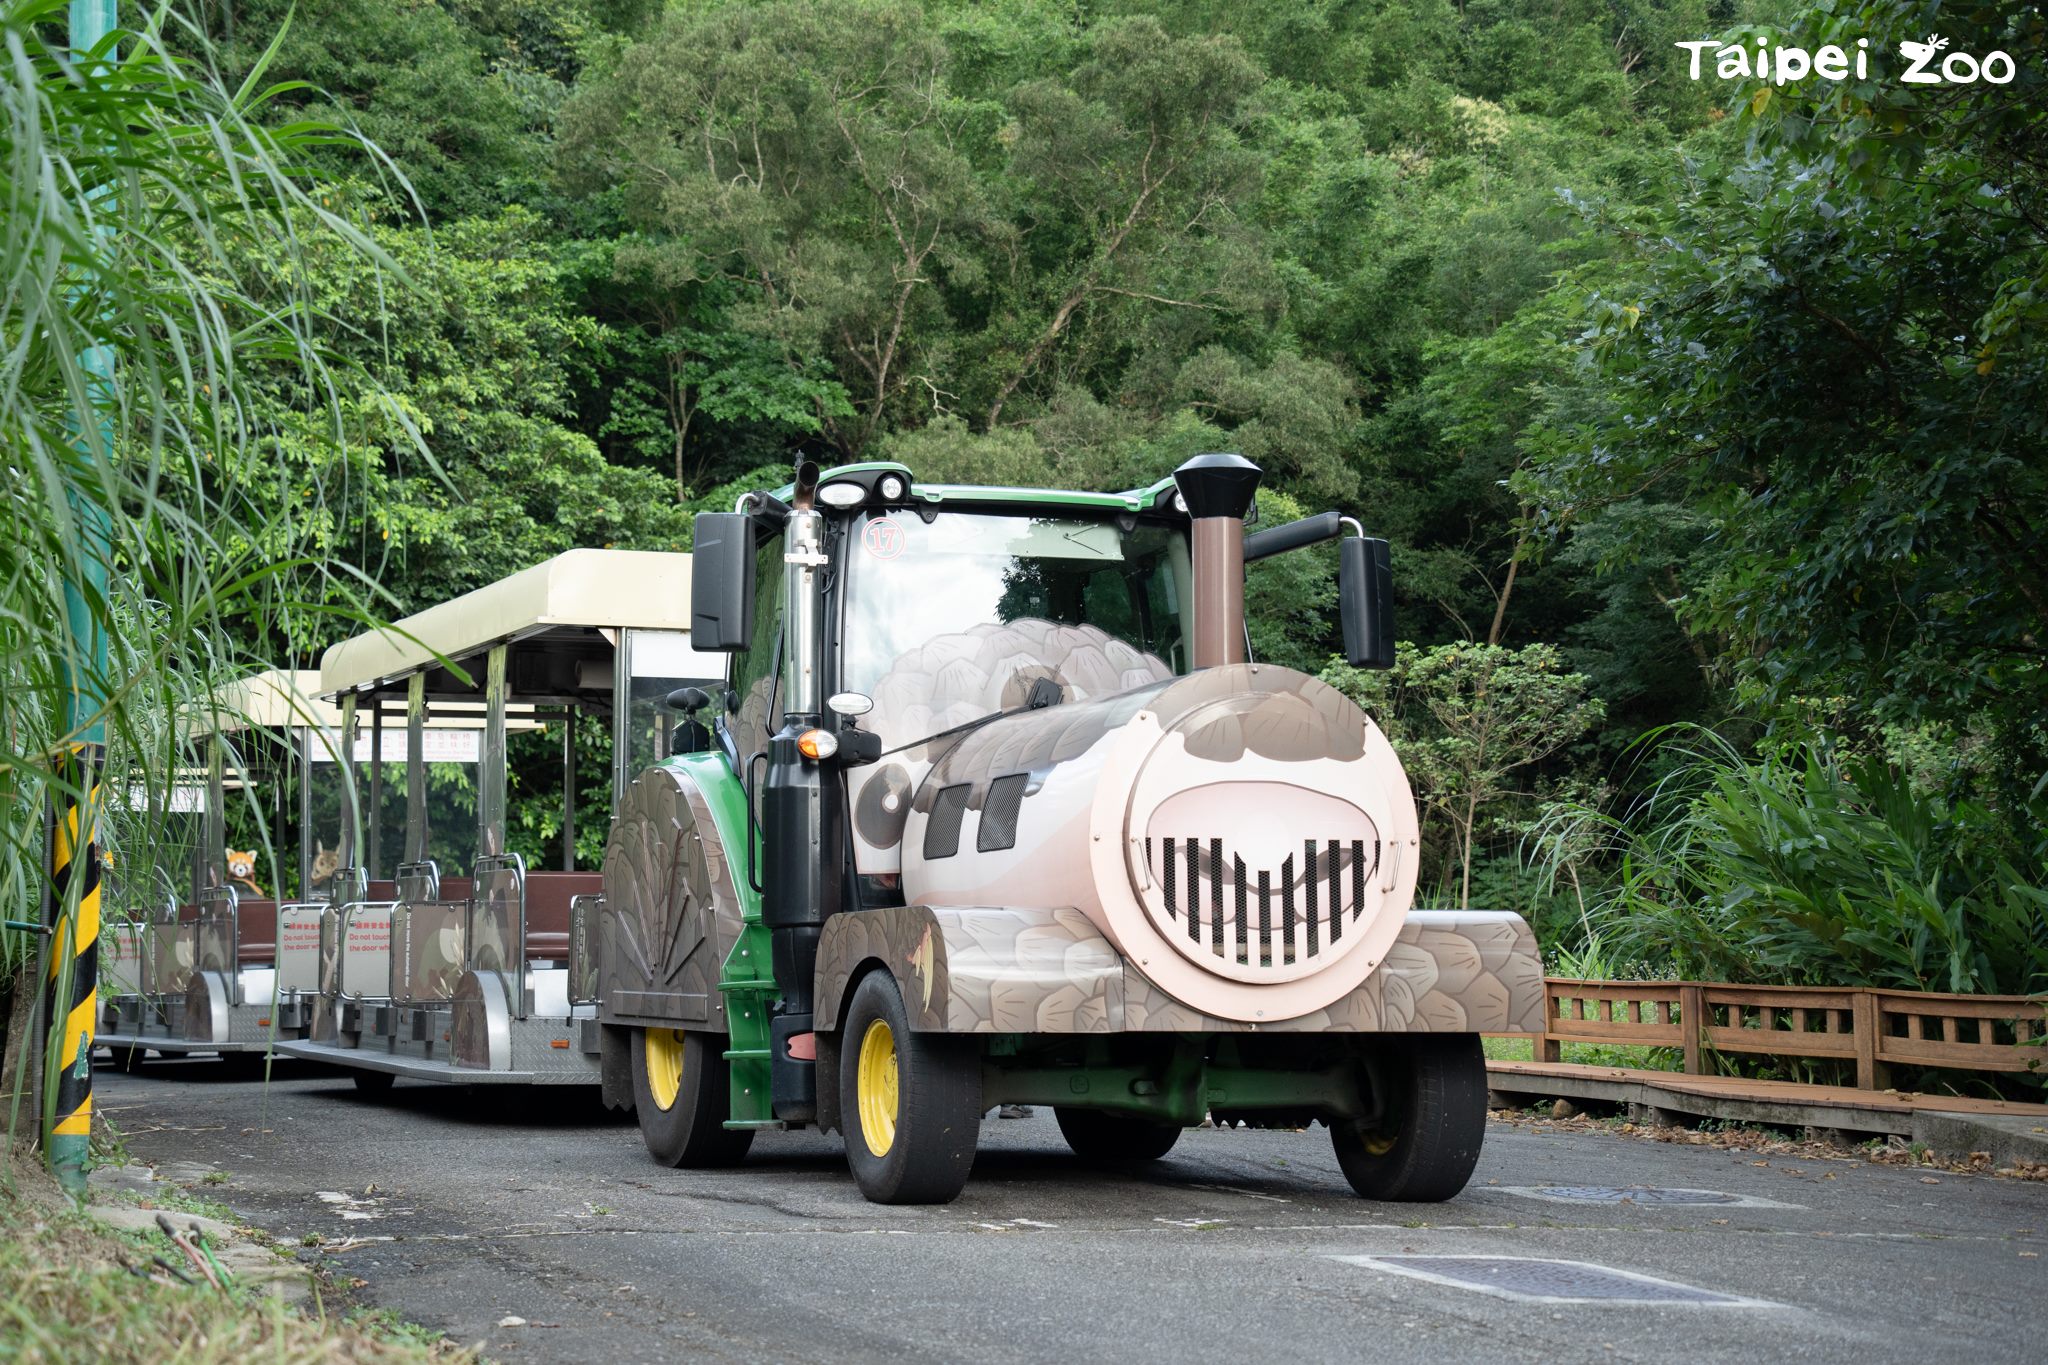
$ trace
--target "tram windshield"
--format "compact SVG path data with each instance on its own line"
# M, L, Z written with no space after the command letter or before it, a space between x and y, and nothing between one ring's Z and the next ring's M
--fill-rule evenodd
M1032 620L1095 628L1180 672L1186 671L1184 616L1193 593L1187 541L1171 528L1142 525L1126 531L1112 521L945 512L928 524L913 513L865 517L849 534L856 538L847 557L849 586L843 630L842 687L865 693L905 657L943 636L965 634L976 627Z

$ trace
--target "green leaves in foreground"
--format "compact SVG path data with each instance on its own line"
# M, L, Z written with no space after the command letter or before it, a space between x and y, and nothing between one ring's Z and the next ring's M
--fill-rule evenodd
M1676 768L1625 821L1560 806L1537 841L1582 842L1588 826L1604 833L1621 869L1615 883L1591 897L1588 915L1599 937L1624 957L1640 956L1685 978L1787 984L1862 985L1941 992L2022 994L2048 987L2048 892L2016 867L2017 855L1986 836L1993 823L1981 809L1917 787L1905 773L1877 759L1842 760L1811 743L1760 759L1747 759L1709 731L1676 731L1654 736Z
M285 86L263 86L263 61L234 89L171 49L204 50L204 34L175 11L155 11L149 31L117 34L78 60L52 43L65 14L59 0L0 0L0 275L0 689L0 903L10 918L25 917L42 892L40 817L66 746L95 721L106 724L111 769L163 798L182 759L172 717L180 703L226 676L267 665L305 602L322 599L339 618L362 621L367 592L358 580L332 590L323 580L347 572L308 552L304 511L334 495L311 484L296 509L260 512L246 480L226 475L241 452L260 449L286 419L325 440L338 440L337 394L363 405L382 402L379 387L327 357L334 324L309 303L308 242L327 242L389 268L380 250L299 167L312 150L348 141L336 128L302 119L264 126ZM292 403L264 418L247 391L251 360L292 373ZM109 565L108 581L68 611L63 585L87 582L92 558ZM66 713L72 684L89 699L76 725ZM109 643L106 666L95 664L95 637ZM86 552L93 526L106 538L97 555ZM131 818L115 801L106 820Z

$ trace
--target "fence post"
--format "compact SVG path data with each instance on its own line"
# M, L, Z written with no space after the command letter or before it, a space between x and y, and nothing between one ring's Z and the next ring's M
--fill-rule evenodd
M1857 989L1852 996L1852 1022L1856 1061L1856 1085L1858 1089L1879 1090L1888 1070L1878 1062L1879 1016L1874 991Z
M1544 1016L1543 1031L1538 1040L1537 1060L1544 1062L1561 1062L1563 1044L1553 1036L1558 997L1550 980L1544 982L1543 1007Z
M1683 1044L1683 1068L1686 1075L1703 1075L1702 1038L1706 1022L1703 986L1695 983L1684 983L1679 986L1679 1005Z

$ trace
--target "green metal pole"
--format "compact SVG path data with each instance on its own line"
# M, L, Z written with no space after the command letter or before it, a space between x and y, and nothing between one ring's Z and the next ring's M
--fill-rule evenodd
M52 952L49 971L50 1075L54 1082L44 1094L44 1151L61 1186L76 1197L84 1194L91 1121L91 1058L97 1009L97 969L101 890L95 816L106 731L101 717L108 646L102 630L108 586L111 531L100 504L82 498L73 504L81 539L76 568L64 586L70 645L66 661L66 727L73 740L72 754L55 800L49 845L52 867ZM90 468L112 459L114 354L111 346L92 346L80 357L95 413L79 415L77 442ZM69 41L74 60L80 60L118 26L117 0L70 0Z

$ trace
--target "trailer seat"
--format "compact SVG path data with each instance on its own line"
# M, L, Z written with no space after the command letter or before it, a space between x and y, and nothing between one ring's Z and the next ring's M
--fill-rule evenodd
M239 900L237 912L237 964L243 967L271 965L275 963L277 914L278 903L273 899L252 899Z
M177 922L182 925L196 923L199 917L199 906L195 903L187 903L178 905L177 914Z
M397 897L396 881L389 879L367 879L365 898L368 902L388 902L395 901Z
M569 955L571 901L575 896L600 894L603 889L602 873L589 872L529 871L525 880L526 912L525 956L528 960L566 963Z

